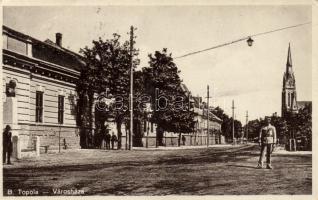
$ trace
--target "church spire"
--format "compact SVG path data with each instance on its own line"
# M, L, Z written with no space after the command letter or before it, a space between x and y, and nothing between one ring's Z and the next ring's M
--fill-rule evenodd
M290 44L289 42L288 52L287 61L286 65L288 66L286 67L292 66L292 60L291 55Z
M298 109L297 100L296 87L294 74L292 68L291 48L289 43L287 59L286 67L286 71L284 74L283 81L282 100L282 115L283 117L287 116L287 113L297 113Z

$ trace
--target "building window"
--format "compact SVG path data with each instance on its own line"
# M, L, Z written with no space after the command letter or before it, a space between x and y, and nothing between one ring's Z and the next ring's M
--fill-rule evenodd
M7 35L3 35L3 48L6 49L8 48L8 41L7 43L8 39Z
M7 42L7 49L14 51L21 54L27 55L27 44L25 42L18 40L14 38L8 37Z
M63 124L64 120L64 96L60 95L58 97L58 122L59 124Z
M43 92L41 91L36 91L36 122L43 122Z
M288 107L290 107L290 93L288 93Z

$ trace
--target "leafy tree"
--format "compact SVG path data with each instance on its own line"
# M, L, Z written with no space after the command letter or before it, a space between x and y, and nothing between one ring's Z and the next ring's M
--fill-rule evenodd
M308 143L307 145L307 149L311 149L312 133L312 105L310 104L306 104L303 108L299 109L298 113L288 113L285 117L286 120L289 133L288 136L290 138L301 138L305 139Z
M288 132L288 128L286 120L283 118L278 116L272 115L271 118L271 123L276 129L277 139L278 137L279 141L283 141L286 137ZM266 117L258 119L249 121L248 124L249 138L257 139L258 141L259 133L261 128L266 125L266 121L265 118Z
M93 46L90 48L86 47L80 51L86 59L87 64L85 68L82 69L81 74L81 80L78 85L78 92L81 93L80 98L88 94L90 107L89 111L85 111L85 107L82 107L81 114L82 118L89 115L92 122L92 107L94 100L94 94L101 95L105 94L106 89L111 94L116 97L116 103L119 97L121 100L121 104L124 105L121 109L114 109L112 115L114 116L116 124L118 136L118 148L121 148L121 141L122 137L121 126L124 121L124 117L128 114L129 109L127 105L129 101L130 61L131 57L130 52L130 45L128 41L120 44L120 35L116 34L113 34L113 38L104 40L101 38L93 42ZM133 59L133 67L135 68L139 63L139 59ZM103 125L106 119L105 117L95 121ZM134 49L133 53L133 57L138 56L138 51ZM92 123L90 122L90 127L92 127Z
M134 128L133 135L133 146L141 146L143 145L142 141L144 125L142 122L146 120L147 118L145 111L145 103L148 102L143 99L145 92L145 86L144 88L145 82L146 82L145 77L142 71L135 71L134 74L134 95L135 97L133 102L134 104L133 108L134 116L134 123L133 130ZM129 120L126 121L127 127L130 127Z
M277 138L279 141L283 141L286 137L288 133L288 129L286 120L283 118L278 116L274 116L274 114L271 118L271 123L276 129Z
M88 67L81 70L80 78L77 84L76 91L77 89L78 98L79 98L77 102L77 124L80 128L80 144L81 148L88 148L90 147L92 143L92 139L93 115L92 113L94 100L94 90L89 89L94 87L96 79L94 78L93 73L94 69L90 66L86 66Z
M224 112L222 108L218 107L212 110L213 115L214 114L221 119L222 119L221 129L226 139L231 140L233 137L232 128L233 124L233 120L232 116L231 118ZM242 125L240 121L236 120L234 120L234 137L239 138L237 137L241 137Z
M248 135L249 139L256 139L256 138L258 139L260 129L261 125L261 123L259 119L254 119L256 120L250 120L248 123Z
M169 55L166 48L161 51L157 51L153 54L149 54L149 67L144 67L143 71L145 78L145 91L151 98L153 113L152 120L157 123L157 140L159 145L163 145L162 139L163 139L163 131L177 132L177 133L193 131L194 123L194 113L189 110L189 105L187 104L189 97L182 89L181 84L181 80L179 76L180 71L179 71L170 54Z
M300 109L297 117L298 119L300 128L299 129L300 135L307 137L310 142L312 139L312 108L311 104L306 104L304 108Z

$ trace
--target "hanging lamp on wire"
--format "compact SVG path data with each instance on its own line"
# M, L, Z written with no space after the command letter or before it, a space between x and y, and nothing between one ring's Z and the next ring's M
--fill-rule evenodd
M246 41L249 47L251 47L253 44L254 40L250 37L248 37L248 39Z

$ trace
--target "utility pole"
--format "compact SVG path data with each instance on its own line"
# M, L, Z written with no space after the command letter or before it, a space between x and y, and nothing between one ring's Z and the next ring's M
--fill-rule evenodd
M246 130L246 138L248 143L248 111L246 111L246 126L245 124L246 128L245 126Z
M130 33L130 124L129 141L129 150L132 150L133 146L133 70L133 51L134 33L134 28L135 27L131 26ZM127 141L127 138L126 139Z
M209 147L209 97L210 99L209 92L209 85L207 85L207 147Z
M235 144L234 139L234 108L235 110L234 104L234 100L232 100L232 134L233 144Z

